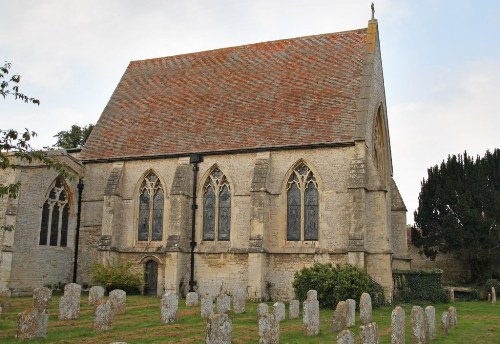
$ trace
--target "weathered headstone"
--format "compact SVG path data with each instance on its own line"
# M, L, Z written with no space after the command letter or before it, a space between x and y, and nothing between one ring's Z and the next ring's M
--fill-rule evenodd
M449 290L449 299L451 303L454 303L455 301L455 295L454 290L455 289L451 288Z
M487 301L490 302L491 302L491 293L487 293Z
M371 322L371 323L364 325L360 326L360 330L361 342L363 344L379 344L379 341L378 326L375 322Z
M307 299L303 303L303 332L305 336L313 336L318 335L320 331L319 312L319 302L317 299L317 294L316 290L309 290L307 294Z
M496 305L496 302L497 300L495 287L492 287L491 290L491 303L492 305Z
M284 321L286 317L286 313L285 304L282 302L275 302L273 306L273 312L276 316L276 320L279 322Z
M47 337L48 331L48 321L49 315L47 311L45 310L40 311L34 308L18 314L18 317L16 333L16 338L23 340L39 338L43 338Z
M224 293L224 294L218 296L217 299L217 313L229 313L231 308L231 300L230 296Z
M391 318L391 344L405 344L405 330L406 326L404 309L398 306L392 311Z
M421 306L413 306L411 313L411 326L412 344L425 344L426 340L424 313L424 312Z
M435 312L435 308L432 306L427 306L425 309L426 334L427 341L431 341L435 339L436 337L435 321L436 319Z
M240 314L245 312L246 300L246 291L243 289L237 289L233 294L233 310L235 314Z
M337 337L337 344L354 344L355 342L355 336L351 331L347 330L344 330L340 332Z
M192 307L197 306L199 301L198 294L197 292L189 292L186 296L186 306L188 307Z
M116 314L120 314L125 312L126 300L126 292L117 288L109 293L109 300L111 303L113 310Z
M300 308L300 304L299 300L294 300L291 300L289 306L289 319L295 319L299 317Z
M331 331L334 332L340 332L346 328L347 326L348 309L348 305L346 301L341 301L337 304L334 316L332 320L331 327Z
M201 317L203 318L207 318L214 313L214 304L213 300L211 296L207 294L205 294L205 295L201 297Z
M50 307L51 300L52 296L52 291L49 289L45 287L40 287L42 288L38 288L34 289L33 294L33 309L37 310L39 312L47 311Z
M347 299L346 301L348 305L348 309L347 322L346 326L348 327L352 327L355 326L355 317L356 301L352 299Z
M88 300L89 304L94 306L96 303L97 302L103 300L105 292L105 289L101 286L94 286L90 288L89 292L89 296Z
M449 328L456 328L457 324L457 316L456 309L454 306L450 306L448 309L449 319Z
M372 301L370 296L368 293L364 293L361 295L360 302L360 316L361 324L366 325L372 322Z
M259 344L279 344L280 340L280 322L276 318L275 314L271 313L266 313L260 317L258 321L259 327Z
M97 301L95 310L94 315L94 319L93 328L98 331L110 330L112 328L112 324L114 315L114 308L112 303L110 300L106 301L100 300L102 301Z
M80 311L81 285L75 283L65 284L64 291L64 295L60 298L59 307L59 320L71 320L78 319Z
M208 344L230 344L232 336L232 323L227 313L220 314L213 314L209 316L207 323L205 343Z
M257 317L258 319L263 316L269 312L269 306L265 303L260 303L257 307Z
M446 311L442 313L441 320L441 332L443 335L447 335L448 334L449 322L449 313Z
M178 301L178 295L174 292L166 292L163 296L161 300L160 305L161 319L162 323L171 323L177 321Z

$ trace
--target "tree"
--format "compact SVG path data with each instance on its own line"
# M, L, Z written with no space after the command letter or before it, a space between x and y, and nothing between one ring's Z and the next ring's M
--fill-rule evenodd
M496 149L492 152L487 151L484 157L470 157L465 151L463 155L451 156L439 166L435 166L428 169L428 177L422 181L419 197L419 206L414 215L415 224L412 228L412 240L415 245L422 248L425 255L434 260L439 252L447 253L451 251L469 263L472 283L482 281L488 277L492 256L500 251L500 149Z
M57 141L54 147L59 147L64 149L68 149L82 147L85 143L94 127L93 123L83 127L76 125L72 125L70 130L66 131L60 131L53 137L57 137Z
M2 80L0 84L0 94L5 98L10 95L14 96L16 100L18 99L23 101L27 103L30 102L34 104L40 105L40 100L27 96L19 91L19 85L21 78L20 74L15 74L8 80ZM5 62L3 66L4 67L0 67L0 79L6 79L8 73L11 67L11 63Z

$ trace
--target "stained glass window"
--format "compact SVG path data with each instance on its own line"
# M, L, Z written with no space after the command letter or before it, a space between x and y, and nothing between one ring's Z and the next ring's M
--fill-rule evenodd
M145 178L141 186L139 200L138 238L138 241L161 241L163 237L163 220L164 198L164 193L160 182L158 178L154 173L150 173Z
M287 183L287 241L299 241L303 240L310 241L314 241L318 240L319 214L319 194L316 180L311 170L304 163L300 163L293 171Z
M216 167L210 174L204 186L203 203L203 240L212 241L216 238L220 241L230 241L231 213L231 192L229 183L223 173Z
M42 208L42 215L40 229L39 245L62 246L67 246L67 242L69 219L69 214L68 193L65 188L65 184L60 176L58 177L50 191L48 196Z

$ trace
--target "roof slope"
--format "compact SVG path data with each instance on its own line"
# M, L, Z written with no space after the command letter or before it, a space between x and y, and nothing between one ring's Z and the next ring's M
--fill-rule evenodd
M356 123L356 105L360 93L367 29L289 39L141 61L130 63L86 144L82 152L82 160L117 159L131 157L196 153L353 142Z

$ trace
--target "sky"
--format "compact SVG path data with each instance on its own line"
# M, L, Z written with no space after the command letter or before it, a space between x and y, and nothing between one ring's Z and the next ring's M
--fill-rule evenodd
M370 0L190 0L177 1L141 0L0 0L2 12L2 28L0 32L0 60L12 63L11 73L22 75L20 91L41 101L39 106L9 99L0 100L0 129L35 130L38 135L31 143L37 149L56 143L55 134L76 124L82 126L96 122L130 61L267 41L348 30L366 27L371 15ZM375 4L375 16L378 20L383 64L394 177L408 209L408 223L413 223L413 212L417 207L421 181L427 174L427 168L439 163L449 155L467 152L473 155L482 155L488 149L500 148L500 0L377 0Z

